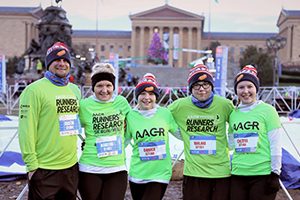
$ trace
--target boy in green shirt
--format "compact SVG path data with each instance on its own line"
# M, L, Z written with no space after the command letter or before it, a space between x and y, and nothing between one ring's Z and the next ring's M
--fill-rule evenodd
M233 106L230 101L220 96L214 95L213 88L213 78L207 67L200 63L190 70L188 81L190 91L192 95L175 101L168 107L172 113L175 120L179 126L184 145L184 153L185 157L184 168L183 193L183 199L202 199L207 200L216 199L225 200L229 199L230 171L230 166L226 130L226 122L228 122L230 113L232 112Z

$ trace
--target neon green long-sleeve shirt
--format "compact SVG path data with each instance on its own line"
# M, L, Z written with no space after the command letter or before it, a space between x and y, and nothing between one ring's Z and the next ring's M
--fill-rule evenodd
M67 86L57 86L53 84L46 78L43 78L26 87L26 88L22 93L20 99L19 126L19 142L24 162L25 162L27 171L32 171L38 168L59 170L57 169L64 169L72 166L78 161L77 156L77 137L74 133L79 130L79 119L78 121L79 101L81 97L79 88L70 82ZM74 120L68 121L69 117ZM69 126L71 131L66 130ZM70 125L66 123L75 123Z

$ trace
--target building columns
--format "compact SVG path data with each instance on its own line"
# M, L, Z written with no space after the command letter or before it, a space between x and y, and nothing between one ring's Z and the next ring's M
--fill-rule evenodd
M178 33L179 35L179 54L178 67L182 67L183 65L183 54L182 50L183 46L183 27L178 27L179 31Z
M144 38L144 32L145 34L144 29L146 27L140 27L140 51L139 58L140 56L139 60L140 62L138 63L143 64L145 63L143 59L144 59L145 52L144 51L144 41L145 43Z
M135 58L136 56L136 47L135 49L136 41L136 28L134 25L132 28L131 43L131 52L132 58ZM132 63L135 63L135 60L132 60Z
M188 28L188 47L189 49L193 49L192 44L192 28ZM187 62L188 65L192 60L192 53L190 52L191 53L187 53L187 60L188 64Z
M201 40L200 29L198 28L196 28L197 42L197 49L200 50L201 46L200 42Z
M173 42L174 42L173 37L173 27L169 27L169 43L168 58L168 62L169 66L173 66L173 51L175 51L171 49L174 47Z

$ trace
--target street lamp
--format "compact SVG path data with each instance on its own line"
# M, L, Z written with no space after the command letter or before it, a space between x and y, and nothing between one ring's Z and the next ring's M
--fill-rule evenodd
M278 51L283 48L286 44L286 38L279 35L277 35L272 37L271 37L267 39L266 43L268 48L272 50L275 54L274 64L273 73L273 84L274 86L278 86L279 84L279 64L278 59L279 61Z

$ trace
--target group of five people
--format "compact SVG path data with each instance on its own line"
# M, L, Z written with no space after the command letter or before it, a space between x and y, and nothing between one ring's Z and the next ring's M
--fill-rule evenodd
M184 145L183 199L225 200L262 199L275 199L279 186L279 177L281 165L280 122L276 110L271 106L257 99L259 84L256 69L248 64L234 78L234 88L238 98L238 103L235 108L230 100L215 94L213 76L205 65L200 64L190 69L188 80L190 96L178 99L166 108L159 106L156 102L160 94L156 77L150 73L146 73L134 89L138 104L132 109L125 98L114 93L116 75L113 67L107 63L100 63L93 66L91 78L93 95L85 99L81 99L81 95L77 86L69 82L68 78L71 64L69 51L65 44L58 42L48 49L45 60L47 70L45 77L27 86L20 98L19 131L19 143L28 174L29 199L76 199L78 189L82 200L104 199L111 200L124 199L128 180L133 200L162 199L172 175L172 164L170 152L169 133L183 141ZM78 163L77 156L77 135L81 133L81 126L85 131L85 139L82 153ZM132 153L128 175L127 173L125 149L127 145L132 145ZM229 151L230 147L233 151L231 162Z

